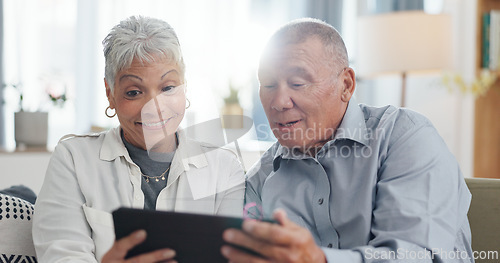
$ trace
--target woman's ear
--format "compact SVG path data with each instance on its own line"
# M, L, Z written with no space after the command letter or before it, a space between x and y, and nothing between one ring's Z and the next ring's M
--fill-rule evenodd
M114 102L114 98L110 87L106 79L104 77L104 82L106 89L106 95L108 99L109 105L110 108L113 109L115 108Z
M349 101L353 94L355 90L356 82L355 77L355 73L353 69L349 67L347 67L344 71L342 75L343 75L343 80L342 93L341 97L342 101L347 103Z

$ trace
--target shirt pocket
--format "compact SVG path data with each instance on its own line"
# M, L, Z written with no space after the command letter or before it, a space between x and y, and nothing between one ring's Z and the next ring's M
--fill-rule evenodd
M114 226L112 217L111 213L93 208L89 207L85 203L82 207L88 223L90 225L92 232L92 239L94 243L95 247L95 254L96 258L100 261L102 257L111 247L113 243L115 238L114 231Z

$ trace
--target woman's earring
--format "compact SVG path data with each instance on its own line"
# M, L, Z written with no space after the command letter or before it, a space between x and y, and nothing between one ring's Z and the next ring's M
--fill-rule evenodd
M186 106L186 110L187 109L189 108L191 104L188 98L186 98L186 100L188 104L188 106Z
M111 109L110 106L108 106L105 111L105 115L109 118L114 118L112 117L116 116L116 109L115 111L111 116L108 112L109 109Z

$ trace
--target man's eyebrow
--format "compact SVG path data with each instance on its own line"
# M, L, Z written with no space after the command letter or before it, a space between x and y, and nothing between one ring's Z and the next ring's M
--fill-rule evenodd
M171 70L170 70L165 73L161 76L161 80L168 74L172 72L178 72L174 69L173 69Z
M292 74L302 76L309 77L311 76L309 72L305 69L300 67L294 67L287 70L287 71Z
M142 78L141 78L138 76L130 74L126 74L122 76L121 76L119 80L120 83L123 79L128 78L135 78L142 82Z

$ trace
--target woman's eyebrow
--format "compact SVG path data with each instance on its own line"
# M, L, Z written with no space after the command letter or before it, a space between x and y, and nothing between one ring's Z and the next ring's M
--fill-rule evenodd
M120 83L123 79L128 78L135 78L142 82L142 78L141 78L138 76L130 74L126 74L122 76L121 76L119 80Z
M168 74L172 72L178 72L174 69L173 69L171 70L170 70L165 73L161 76L161 80Z

